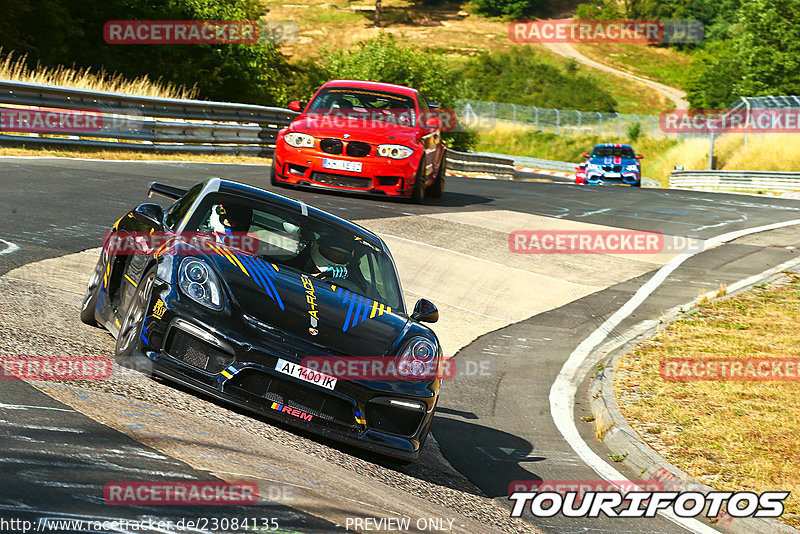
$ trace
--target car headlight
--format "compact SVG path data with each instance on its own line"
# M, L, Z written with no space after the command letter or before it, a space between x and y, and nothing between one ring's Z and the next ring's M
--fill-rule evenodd
M587 165L587 170L592 170L597 171L601 170L601 166L598 164L591 164L591 163Z
M292 132L286 134L284 138L288 144L294 147L303 148L313 148L314 144L314 137L310 135L302 133Z
M181 263L179 269L179 286L182 292L188 297L200 304L212 310L219 311L223 308L220 286L217 276L204 261L194 257L187 257Z
M377 155L394 159L404 159L412 155L414 151L410 148L402 145L388 144L378 145Z
M432 379L436 378L438 374L439 358L439 351L436 345L431 341L426 338L420 337L413 337L406 343L396 359L396 366L398 374L403 377L409 379Z
M638 166L634 164L630 164L632 165L627 165L625 168L626 171L636 171L638 170Z

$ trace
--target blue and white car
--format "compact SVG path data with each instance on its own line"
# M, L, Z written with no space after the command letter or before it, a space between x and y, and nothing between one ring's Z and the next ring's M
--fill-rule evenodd
M590 154L584 153L583 156L587 158L585 170L585 183L591 185L600 185L604 183L619 183L637 187L641 187L641 167L640 160L644 157L640 154L636 154L630 145L609 143L597 144Z

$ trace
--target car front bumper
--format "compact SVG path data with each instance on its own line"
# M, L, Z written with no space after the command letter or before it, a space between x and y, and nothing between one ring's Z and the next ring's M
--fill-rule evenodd
M274 167L277 181L288 185L292 185L349 191L356 193L374 193L392 196L411 196L420 158L418 154L413 154L409 157L401 160L371 156L359 158L322 153L316 150L295 148L284 144L276 149L274 159ZM352 172L326 168L323 163L325 159L345 161L361 163L361 172Z
M610 173L598 171L586 171L586 182L595 185L601 183L619 183L631 185L639 183L640 179L640 173L633 171L625 171L618 173Z
M162 282L153 295L132 366L172 380L262 416L342 442L388 456L410 461L417 458L432 421L438 395L439 380L421 381L385 381L339 380L334 391L283 374L275 369L278 358L300 364L302 357L277 338L271 339L269 333L259 329L257 321L242 315L217 313L206 310L181 294L172 286ZM418 410L390 405L391 399L419 404ZM161 319L153 315L153 309L158 309Z

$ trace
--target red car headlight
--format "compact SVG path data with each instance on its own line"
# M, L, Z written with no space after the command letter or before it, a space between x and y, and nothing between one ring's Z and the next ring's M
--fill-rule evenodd
M294 147L301 148L314 148L314 137L310 135L302 133L294 132L285 134L284 138L288 144Z

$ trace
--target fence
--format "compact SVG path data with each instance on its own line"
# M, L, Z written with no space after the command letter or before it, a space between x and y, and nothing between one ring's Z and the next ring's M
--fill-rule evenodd
M457 115L465 117L465 123L487 124L505 123L516 126L525 125L539 131L550 131L558 134L577 135L606 135L620 137L627 135L629 129L638 123L642 134L657 138L668 136L661 130L658 116L555 109L474 100L462 100L457 107Z

